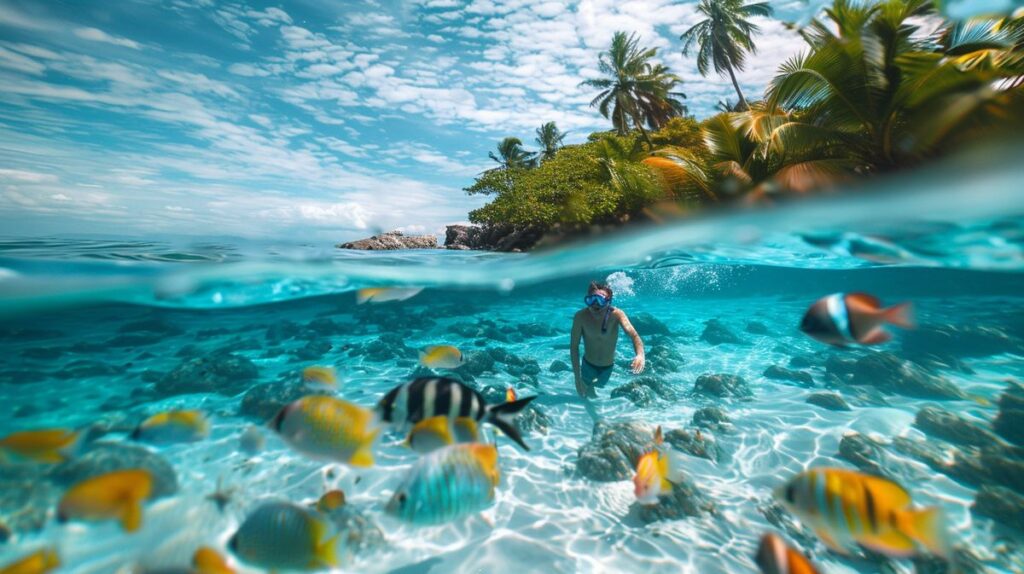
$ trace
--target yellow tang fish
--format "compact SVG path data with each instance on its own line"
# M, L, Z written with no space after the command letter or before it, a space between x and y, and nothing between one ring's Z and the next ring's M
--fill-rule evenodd
M818 574L818 571L803 554L786 544L777 534L768 533L762 536L755 559L763 574Z
M134 439L156 444L170 444L182 442L193 442L201 440L208 436L210 427L208 420L202 412L197 410L173 410L152 415L140 423L131 436Z
M672 492L673 484L682 480L681 460L678 455L673 454L672 450L664 445L661 426L655 430L654 438L655 448L641 456L637 463L636 472L633 479L635 494L638 502L643 505L653 505L658 503L658 497Z
M229 539L228 548L244 562L268 570L316 570L337 567L341 562L338 551L344 540L327 519L315 511L286 502L268 502L260 506L247 516L234 535Z
M327 492L321 496L316 505L317 510L321 512L328 513L344 506L346 501L344 491L336 489Z
M230 567L227 561L222 555L212 548L204 546L197 549L192 558L192 566L197 574L235 574L235 570Z
M311 366L305 368L302 373L303 381L311 386L328 388L329 389L336 389L338 386L338 380L335 368L330 366Z
M462 365L464 360L461 351L456 347L449 345L439 345L425 348L419 352L419 363L423 366L430 368L451 369L455 369Z
M0 568L0 574L43 574L52 570L60 566L61 562L56 550L51 548L44 548Z
M816 468L800 473L779 489L776 494L785 506L815 531L830 549L846 555L848 545L854 542L890 557L909 557L918 554L917 544L942 557L949 556L949 545L946 535L942 511L936 507L921 509L911 508L911 496L905 489L890 480L849 470L832 468Z
M58 428L16 432L9 435L0 440L0 462L14 462L60 463L65 461L72 456L77 447L79 434L71 430Z
M359 467L373 466L372 446L379 432L374 423L374 414L369 410L349 402L331 397L314 395L302 398L284 407L269 424L295 450L312 458L344 463Z
M476 421L468 417L458 417L453 420L446 416L440 415L421 420L414 425L407 439L406 444L418 453L425 454L446 446L458 443L470 443L479 441L479 433Z
M421 287L410 287L406 288L394 287L389 287L385 288L365 288L357 291L357 304L369 303L380 303L394 301L403 301L412 298L424 289Z
M148 471L140 469L131 469L111 472L81 481L68 489L59 502L57 515L58 521L63 522L73 519L92 521L99 520L118 519L126 531L133 532L142 525L142 502L150 497L152 490L153 477Z

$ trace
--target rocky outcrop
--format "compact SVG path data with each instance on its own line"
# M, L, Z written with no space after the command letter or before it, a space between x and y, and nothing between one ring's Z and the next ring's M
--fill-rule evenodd
M1005 439L1019 446L1024 446L1024 385L1010 380L1009 386L1001 395L998 402L999 412L992 424L994 431Z
M59 485L69 487L81 481L114 471L129 469L142 469L147 471L153 476L152 495L157 498L174 494L178 489L177 477L173 467L161 456L143 447L111 442L96 442L84 455L71 461L61 464L53 469L51 477Z
M877 352L858 359L853 366L851 382L856 385L866 385L873 386L883 391L912 397L936 399L966 399L965 393L955 386L947 379L929 373L919 366L909 361L904 360L890 353ZM831 373L830 363L826 362L826 367Z
M985 486L980 489L971 510L977 514L991 518L999 524L1011 526L1024 532L1024 497L1005 488Z
M444 245L445 249L460 250L485 250L511 252L526 251L532 249L542 237L544 233L540 228L499 225L478 226L472 225L449 225L446 229Z
M948 411L935 407L927 406L919 410L915 418L915 426L928 434L960 445L982 446L988 446L996 443L996 437L991 433L977 424Z
M700 339L714 345L726 343L737 344L743 341L723 323L717 319L710 319L705 324L705 328Z
M654 447L652 428L642 423L630 422L611 423L597 422L594 427L591 440L580 448L578 452L577 470L583 476L592 480L603 482L626 480L632 477L637 460L647 451Z
M684 477L679 482L674 483L670 493L659 496L657 504L651 505L638 505L638 517L645 523L649 523L662 520L675 520L683 518L699 516L705 513L715 514L716 510L714 505L694 484Z
M709 429L718 432L726 430L731 426L731 422L725 411L717 407L704 407L695 411L692 417L692 425L697 427Z
M437 237L430 235L406 235L397 230L355 241L338 244L336 248L362 250L388 250L411 249L438 249Z
M772 365L762 373L765 378L776 380L786 380L798 383L807 387L813 387L814 383L812 375L804 371L789 370L778 365Z
M664 441L674 449L698 457L718 462L722 459L723 453L716 440L712 437L698 430L692 433L679 429L673 429L664 434Z
M728 374L706 374L698 377L693 388L693 393L714 397L727 397L748 398L754 395L746 381L740 376Z
M820 393L814 393L807 397L806 402L810 404L834 411L850 411L851 409L844 399L839 394L832 392L822 392Z

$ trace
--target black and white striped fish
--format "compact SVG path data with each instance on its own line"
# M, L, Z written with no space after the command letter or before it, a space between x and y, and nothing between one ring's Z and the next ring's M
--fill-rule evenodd
M424 419L436 416L447 416L451 419L467 417L479 422L487 422L497 427L525 450L529 450L513 423L515 415L528 405L536 396L529 397L496 405L488 405L481 393L453 379L442 377L421 377L396 387L387 393L377 405L377 411L382 421L401 426L413 425Z

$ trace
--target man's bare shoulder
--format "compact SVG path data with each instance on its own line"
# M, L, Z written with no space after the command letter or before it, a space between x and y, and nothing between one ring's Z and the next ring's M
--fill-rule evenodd
M588 310L584 308L579 310L575 313L573 317L574 321L578 321L583 319L584 315L587 311Z

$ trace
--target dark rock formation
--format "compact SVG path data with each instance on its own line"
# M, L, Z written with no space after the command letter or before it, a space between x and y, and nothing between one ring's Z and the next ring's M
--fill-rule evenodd
M157 498L174 494L179 489L174 469L162 456L142 447L122 443L96 442L82 456L56 466L52 471L51 476L56 483L65 487L69 487L83 480L118 470L133 469L142 469L150 472L153 476L152 495Z
M437 239L434 235L408 236L397 230L355 241L338 244L336 248L363 250L388 250L411 249L439 249Z
M770 331L768 327L764 323L756 321L752 321L747 323L746 328L746 332L757 335L770 335Z
M807 397L806 402L829 410L838 411L848 411L852 410L843 398L839 394L832 392L822 392L820 393L814 393Z
M1009 385L1000 396L998 402L999 411L992 424L994 431L1005 439L1019 446L1024 446L1024 385L1014 381L1009 381Z
M664 433L664 442L673 448L680 451L685 452L693 456L715 461L717 462L721 461L723 453L717 442L713 437L699 431L692 433L679 429L674 429Z
M570 365L564 361L556 359L549 365L548 371L552 373L568 372L572 370Z
M261 422L270 421L284 406L309 394L315 394L308 389L301 382L285 383L278 382L258 385L252 387L246 392L241 401L238 413L243 416L251 417Z
M655 335L672 335L667 325L650 313L641 312L630 316L630 322L641 336L644 337Z
M732 424L724 410L717 407L704 407L695 411L692 417L692 422L693 426L712 430L718 432L725 430Z
M592 480L603 482L610 482L628 479L632 477L637 460L646 452L654 447L653 438L653 429L647 425L634 422L625 422L613 423L597 422L594 427L591 440L580 448L578 452L577 470L583 476Z
M51 512L55 507L64 490L41 477L42 467L36 467L17 469L13 467L4 469L3 476L0 480L0 532L0 543L10 534L22 534L37 531L43 528Z
M186 359L155 384L155 390L159 396L206 392L214 392L226 395L232 395L242 391L258 376L257 367L248 358L226 353L214 353L202 357Z
M915 426L929 435L962 445L987 446L995 444L997 440L993 434L977 424L948 411L935 407L927 406L919 410L915 418Z
M655 336L645 341L646 351L646 364L645 373L660 375L665 375L678 372L688 362L678 350L670 338L666 336ZM622 358L619 363L627 371L630 367L631 357L627 355Z
M796 371L787 369L777 365L772 365L764 371L763 376L769 379L778 380L786 380L799 383L803 386L810 387L814 387L814 381L811 374L803 371Z
M646 407L653 403L655 399L655 395L651 388L636 381L631 382L613 389L609 395L613 398L626 398L638 407Z
M740 343L743 341L736 335L723 323L717 319L711 319L705 323L705 328L700 339L714 345L726 343Z
M872 385L884 391L913 397L937 399L961 399L966 398L964 393L947 379L927 373L922 368L891 353L879 352L863 357L856 361L853 372L852 384L861 385Z
M645 505L635 504L639 518L645 523L649 523L662 520L677 520L682 518L699 516L705 513L716 513L715 505L686 477L674 484L670 493L659 496L657 504L651 505Z
M744 379L740 376L727 374L707 374L697 377L692 393L715 397L728 397L747 398L753 396L753 393Z
M902 349L907 356L943 356L962 357L985 356L1009 352L1021 352L1024 348L1024 342L1012 336L1001 328L975 325L923 325L916 329L904 332L902 336Z
M183 330L179 327L162 319L156 318L136 321L124 324L118 330L119 333L137 333L142 332L157 333L168 336L172 336L182 334Z
M539 228L504 225L475 226L471 225L449 225L446 229L444 247L448 249L461 250L527 251L533 248L544 235L543 230Z
M979 490L971 509L973 513L991 518L998 524L1010 526L1024 533L1024 496L1013 492L1008 489L994 486L984 486Z

